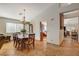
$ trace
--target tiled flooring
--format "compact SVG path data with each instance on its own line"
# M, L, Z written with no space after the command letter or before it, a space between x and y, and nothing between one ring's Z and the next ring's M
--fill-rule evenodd
M18 50L13 47L13 42L11 42L4 44L2 48L0 50L0 55L5 56L71 56L69 55L74 56L79 55L79 43L76 41L75 41L68 37L69 38L66 38L62 45L59 47L60 46L56 46L52 44L47 44L46 40L42 41L44 42L38 41L36 41L35 45L35 49L26 50L28 49L26 49L22 51Z

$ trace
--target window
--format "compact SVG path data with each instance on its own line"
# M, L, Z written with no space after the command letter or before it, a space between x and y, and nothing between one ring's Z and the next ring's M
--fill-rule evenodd
M22 24L10 23L6 23L6 33L11 33L18 32L22 31L20 30L23 29L23 25Z

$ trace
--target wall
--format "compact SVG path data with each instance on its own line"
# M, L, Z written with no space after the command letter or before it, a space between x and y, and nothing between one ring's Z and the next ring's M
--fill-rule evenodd
M79 41L79 16L78 18L78 43Z
M47 22L47 19L50 18L51 15L52 17L51 12L52 10L50 9L54 9L50 7L54 5L51 5L51 6L42 11L41 13L34 17L31 21L32 25L33 24L35 36L36 40L40 40L40 23L43 19L44 20ZM51 11L50 12L50 10L51 10ZM38 12L39 12L39 11L38 10Z
M59 45L61 45L63 43L64 39L64 30L62 30L64 29L60 30L59 37Z
M52 5L38 15L36 17L32 19L32 23L34 28L34 32L36 36L36 39L41 40L39 39L40 37L40 21L45 20L47 23L47 41L50 43L59 45L61 42L62 41L61 38L63 39L63 35L62 37L63 33L63 30L60 30L60 19L59 12L67 12L73 10L73 6L74 8L74 10L79 8L74 7L74 6L78 6L78 4L76 5L76 4L71 6L70 4L70 7L69 7L62 9L59 10L59 4L54 4ZM5 23L1 23L2 27L3 27L1 30L1 32L5 33L5 30L2 29L5 28ZM3 22L2 20L1 22ZM39 11L38 10L38 12L39 12ZM2 24L3 24L4 25L2 25Z
M10 35L12 39L12 33L6 33L6 24L7 22L16 23L20 23L20 22L14 19L4 18L5 17L0 17L0 34L9 35Z
M63 12L67 12L72 10L79 9L78 5L79 7L79 4L72 5L71 4L69 8L69 5L67 8L63 8L59 10L59 4L54 4L52 5L38 15L34 18L32 19L32 23L34 28L34 32L36 36L36 40L37 38L39 41L40 35L40 21L44 20L47 21L47 42L50 43L59 45L62 40L59 39L64 37L63 36L59 36L61 35L64 33L62 32L64 31L60 30L60 20L59 11L60 13ZM4 21L0 19L1 20L0 23L0 29L1 27L0 32L5 33L5 22ZM39 12L39 11L38 10L38 12ZM2 27L4 28L1 28Z
M54 44L59 45L59 34L60 26L59 21L60 23L59 18L60 20L59 15L59 8L58 10L59 6L60 5L56 4L53 6L52 7L50 11L51 13L49 15L51 14L52 15L48 17L50 17L47 21L47 39L48 43L50 43Z
M77 3L72 3L72 4L66 7L62 8L60 8L60 13L64 13L76 10L79 10L79 4ZM79 41L79 17L78 18L78 43ZM78 14L74 15L77 16L79 16ZM69 16L68 15L68 17L69 17ZM70 15L70 17L71 17L71 16ZM73 15L73 17L74 17L74 16Z
M36 40L40 40L40 21L38 20L32 20L31 22L33 25L33 32L34 30Z
M39 33L40 33L40 25L39 24L40 24L40 21L45 20L47 22L47 42L52 43L52 44L57 44L57 45L60 45L64 39L64 30L60 30L60 15L59 15L61 11L60 11L60 9L59 9L59 4L55 4L49 7L50 7L43 11L43 12L34 18L33 23L34 23L34 31L35 31L35 33L38 33L36 35L38 37L38 40L40 38L40 34ZM66 10L64 9L64 10L62 10L63 12L67 12L68 10L70 11L70 10L73 10L72 6L74 6L74 5L71 6L67 8L70 8L70 9L66 9ZM54 20L51 20L53 18ZM76 9L74 8L74 9ZM39 20L41 20L39 21Z
M78 3L73 3L65 7L62 8L59 8L60 9L60 13L66 13L66 12L70 12L75 10L79 10L79 4ZM64 31L63 30L60 30L60 42L62 42L63 39L65 37L63 35L64 34ZM78 34L78 41L79 41L79 34ZM79 33L79 29L78 29L78 33ZM75 15L78 16L78 14ZM70 17L68 16L68 17ZM79 27L78 28L79 28ZM62 39L61 39L62 38Z
M60 27L60 24L59 24L59 9L58 9L59 8L59 4L55 4L51 6L42 12L42 13L35 17L32 21L32 22L34 26L34 28L35 29L34 31L37 37L38 36L38 38L40 38L40 36L38 36L38 35L41 35L39 34L40 33L40 21L45 20L47 22L47 41L48 43L56 44L59 45L59 27ZM38 35L36 33L38 33ZM54 18L52 19L52 18Z
M5 34L6 32L6 28L5 19L4 21L1 17L0 20L0 33L1 33Z

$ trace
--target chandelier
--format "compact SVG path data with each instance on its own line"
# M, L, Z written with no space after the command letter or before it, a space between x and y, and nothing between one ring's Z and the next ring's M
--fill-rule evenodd
M25 12L26 14L26 9L23 9L23 13L19 13L19 15L23 16L22 19L21 23L23 24L23 29L25 29L26 24L30 24L30 22L26 21L26 17L24 16L26 16Z

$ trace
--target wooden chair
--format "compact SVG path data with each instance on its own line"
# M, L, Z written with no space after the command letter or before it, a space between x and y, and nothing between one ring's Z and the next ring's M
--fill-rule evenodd
M29 34L29 37L27 41L26 40L26 45L28 48L33 47L34 49L35 45L35 34Z
M0 36L0 49L1 49L4 43L4 36Z
M23 41L22 38L18 38L18 33L13 35L14 44L15 48L19 49L23 49L22 48Z
M17 49L18 45L18 40L17 33L14 33L13 36L14 45Z
M6 36L5 39L6 42L9 42L11 37L12 36Z
M0 48L1 48L3 44L10 41L10 36L6 36L6 38L4 35L0 35Z

